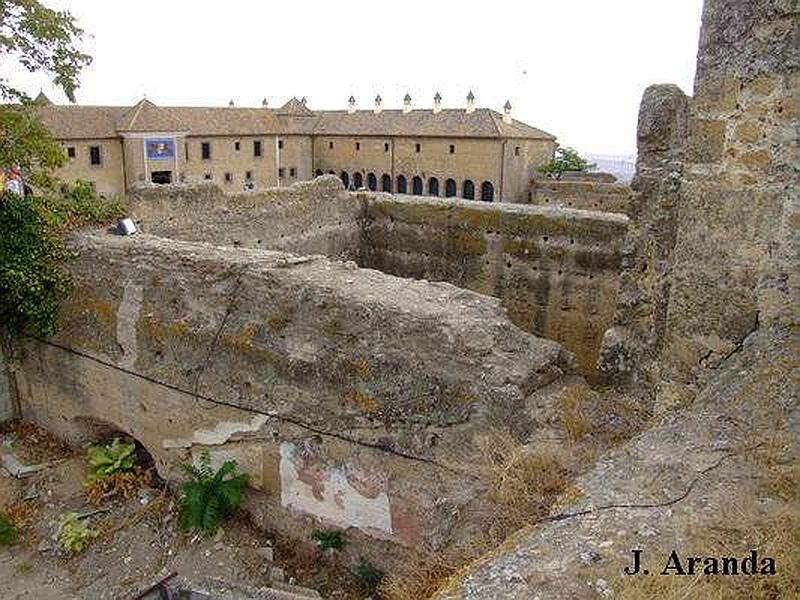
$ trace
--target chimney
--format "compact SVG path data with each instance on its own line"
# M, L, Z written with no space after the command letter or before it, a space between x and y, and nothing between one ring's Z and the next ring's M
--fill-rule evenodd
M441 104L442 98L439 92L438 91L434 97L434 101L433 112L434 114L438 114L442 109Z
M511 124L512 122L511 110L512 108L510 101L507 100L503 107L503 122L507 124Z
M354 114L356 111L355 104L356 106L356 99L351 95L349 99L348 100L348 114Z
M382 99L380 95L378 93L375 98L375 104L374 113L379 115L382 109Z
M262 107L266 107L268 106L268 102L266 98L263 98L261 103Z
M466 114L471 114L475 109L474 103L475 99L474 93L470 90L466 98L467 99L466 110L465 109Z
M403 114L407 114L411 112L412 108L411 102L412 102L411 96L407 93L406 94L403 100Z
M228 104L229 107L234 107L234 101L235 100L231 99Z

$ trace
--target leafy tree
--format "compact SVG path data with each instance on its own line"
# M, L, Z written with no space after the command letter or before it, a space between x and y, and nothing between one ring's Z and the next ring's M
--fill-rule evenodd
M559 176L563 173L568 171L587 172L596 168L596 164L590 163L579 155L573 148L567 147L559 147L556 151L556 155L554 159L542 168L541 172L545 174Z
M181 465L190 478L181 487L179 522L180 527L185 530L200 529L212 534L217 530L222 520L236 509L242 501L244 489L248 481L247 474L236 474L236 461L226 461L216 472L211 468L208 453L203 453L199 466Z
M75 102L75 91L79 85L79 77L81 70L91 62L91 57L83 53L76 47L84 32L77 26L74 18L69 12L52 10L36 0L3 0L0 4L0 53L3 63L15 61L31 72L43 72L50 75L54 84L62 89L71 102ZM15 88L4 78L0 78L0 99L18 101L29 100L28 96Z
M74 102L80 71L91 62L91 58L76 47L84 34L69 12L52 10L36 0L0 0L0 66L12 72L19 65L31 72L42 72L52 77L52 82L64 92L69 100ZM0 168L19 166L29 181L40 188L52 185L51 172L64 164L64 152L37 118L31 98L16 87L6 78L0 77L0 101L11 102L0 106Z

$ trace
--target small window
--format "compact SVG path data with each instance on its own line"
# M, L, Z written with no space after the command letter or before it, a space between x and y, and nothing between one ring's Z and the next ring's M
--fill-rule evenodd
M251 181L252 179L252 171L246 171L245 174L245 178L247 181Z
M212 180L213 178L212 174L210 173L205 173L204 176L204 180Z
M234 180L233 179L232 173L228 172L227 171L224 175L224 179L226 183L230 183Z
M330 150L334 149L334 143L333 141L329 141L329 142L328 146Z
M297 171L295 167L291 167L289 170L289 173L290 177L295 178L297 175Z
M235 141L234 146L235 151L240 151L240 141Z
M450 146L449 144L449 152L450 154L454 154L455 152L455 145L451 144Z
M279 168L278 170L278 174L279 178L283 178L285 175L285 169L283 168Z
M201 142L201 155L202 159L207 160L211 159L211 146L210 142Z
M384 143L384 150L385 152L389 152L390 144L388 143Z
M70 159L75 158L76 154L76 150L74 146L71 146L67 148L67 154Z
M516 146L514 150L515 157L520 155L520 147L518 146Z
M278 140L278 149L283 149L284 145L283 140Z
M421 145L418 143L415 145L415 149L417 153L420 153L421 149Z
M102 164L101 157L101 150L99 146L90 146L89 150L90 156L90 164L94 166L98 166Z
M360 149L360 142L356 142L355 145L356 152L357 151L361 150Z
M189 147L188 142L184 142L184 146L185 160L188 161L189 159Z
M261 157L262 155L262 144L261 140L254 140L253 147L254 156L257 157Z

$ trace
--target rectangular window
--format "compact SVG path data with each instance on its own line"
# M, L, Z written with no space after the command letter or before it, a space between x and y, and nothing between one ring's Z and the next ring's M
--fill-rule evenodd
M210 173L205 173L204 175L204 179L207 180L212 180L213 178L212 174Z
M519 156L520 154L520 147L518 146L516 146L514 152L515 156Z
M420 153L421 149L421 146L418 142L415 146L416 153Z
M455 145L451 144L450 146L449 144L449 152L450 154L454 154L455 152Z
M224 179L226 183L231 183L233 180L232 174L230 172L226 172L224 175Z
M279 178L283 178L285 174L285 169L283 168L279 168L278 171L278 176Z
M295 167L291 167L289 171L290 177L295 178L297 173L297 171Z
M360 149L360 142L356 142L355 145L356 152L357 151L361 150Z
M283 149L284 145L283 140L278 140L278 149Z
M246 171L245 175L245 179L248 181L251 181L252 179L252 171Z
M240 151L240 141L235 141L234 146L235 151Z
M334 149L334 143L333 141L329 141L329 149Z
M384 150L385 152L389 152L390 144L388 143L384 143Z
M201 155L202 159L207 160L211 159L211 146L210 142L202 142L201 147Z
M71 146L67 148L67 153L69 158L75 158L76 154L76 150L74 146Z
M102 164L101 157L101 150L99 146L90 146L89 150L90 158L90 164L93 166L99 166Z
M261 140L255 140L253 144L253 148L254 156L257 157L261 157L262 155L262 144Z

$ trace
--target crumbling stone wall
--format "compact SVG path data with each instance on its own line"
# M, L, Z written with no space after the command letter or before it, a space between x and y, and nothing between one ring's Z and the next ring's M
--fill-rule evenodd
M594 379L602 335L612 323L627 220L625 216L540 207L364 192L347 194L335 176L322 176L312 182L235 197L225 196L213 186L143 189L131 197L129 207L143 231L172 238L208 242L218 245L276 249L304 254L321 254L403 277L441 281L501 299L513 323L525 330L557 341L575 354L585 375Z
M557 180L545 178L538 178L532 180L527 201L528 204L558 206L586 210L619 213L628 215L630 211L631 195L631 188L625 185L606 181L580 180Z
M219 245L268 249L305 254L321 254L343 260L355 260L358 255L360 234L359 205L343 192L341 183L336 176L322 176L310 182L300 182L286 188L274 188L255 193L247 193L233 196L224 194L216 185L182 186L145 186L134 189L128 197L128 209L144 232L174 239L207 242Z
M483 203L418 197L397 197L384 194L363 194L365 205L361 265L405 277L443 281L501 299L510 319L522 329L558 341L575 354L586 376L593 378L602 336L613 320L621 261L621 250L627 227L627 218L619 215L515 205L496 206Z
M248 500L255 518L292 535L308 535L319 523L352 529L355 539L385 540L387 544L353 545L362 552L372 552L377 565L393 561L394 546L441 548L470 528L480 527L470 511L491 510L482 495L486 483L474 475L475 434L497 426L522 439L537 425L525 410L525 399L538 389L574 377L574 361L559 344L530 335L512 324L497 300L446 284L406 280L329 259L164 239L144 234L128 237L89 232L72 237L74 292L60 310L61 333L46 342L22 338L14 352L23 416L72 441L80 441L98 425L127 432L148 447L162 476L174 478L177 464L208 450L214 462L234 457L259 491Z
M657 85L646 92L640 113L639 134L640 149L632 230L639 237L655 234L649 250L640 244L624 278L618 322L620 326L609 332L603 354L604 369L620 380L647 381L664 405L694 397L706 374L732 353L759 324L792 321L792 301L796 301L796 231L800 161L798 149L798 117L800 113L800 29L797 2L754 2L742 0L709 0L705 3L693 99L687 102L677 88ZM644 358L635 367L626 356Z

